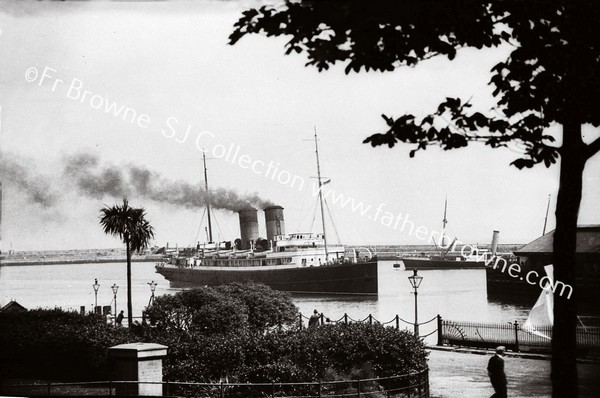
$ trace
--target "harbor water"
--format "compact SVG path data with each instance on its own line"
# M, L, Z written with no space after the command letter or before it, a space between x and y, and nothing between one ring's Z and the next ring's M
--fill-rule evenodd
M93 285L96 278L100 286L97 295L97 303L102 306L109 305L114 309L114 296L111 287L114 283L119 286L116 302L118 311L126 309L126 265L122 263L92 263L78 264L19 266L0 266L0 305L4 305L12 299L29 309L58 307L79 311L81 305L91 312L95 301ZM524 321L533 303L511 304L487 300L485 270L481 269L466 270L434 270L418 271L424 278L418 290L418 322L425 322L439 314L445 319L482 322L511 322L515 320ZM302 314L308 316L316 309L333 321L341 319L346 314L352 320L363 320L371 315L376 321L389 322L397 316L408 322L414 322L415 297L408 278L413 272L393 267L394 261L380 261L378 265L379 292L377 296L323 295L292 295L293 300ZM143 309L148 305L151 294L149 282L157 282L155 295L173 294L181 289L171 288L169 282L154 271L155 263L132 263L132 291L134 316L140 316ZM435 321L421 326L421 335L425 336L436 329ZM400 320L400 327L413 330L411 325ZM426 340L433 344L435 335Z

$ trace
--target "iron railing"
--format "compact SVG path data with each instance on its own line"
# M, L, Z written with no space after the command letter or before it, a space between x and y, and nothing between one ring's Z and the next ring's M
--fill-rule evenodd
M407 325L414 326L414 322L407 321L399 317L399 315L395 315L390 321L381 321L375 318L372 314L368 314L368 316L362 319L355 319L351 317L345 312L344 315L337 319L332 319L321 313L319 317L319 325L334 324L350 324L354 323L377 324L393 327L398 330L401 328L401 323ZM306 328L308 323L306 322L311 318L300 313L298 317L297 327L301 329ZM428 324L438 319L439 315L426 321L417 323L419 326ZM438 330L436 329L429 333L419 337L424 338L437 332Z
M429 398L429 374L427 369L418 372L404 375L380 378L349 380L288 383L273 382L269 383L229 383L225 382L211 383L155 382L107 381L68 383L48 383L3 385L0 392L4 395L37 396L108 396L119 395L138 396L144 389L144 396L166 396L212 398L230 398L287 397L291 398L328 397L334 397L343 398L347 397L380 398L386 397L409 398Z
M551 348L552 326L541 326L533 328L528 328L516 321L504 323L485 323L444 320L438 314L438 345L449 345L482 348L492 348L502 344L511 351L522 351L549 352ZM576 331L577 347L580 354L600 354L600 327L578 327Z

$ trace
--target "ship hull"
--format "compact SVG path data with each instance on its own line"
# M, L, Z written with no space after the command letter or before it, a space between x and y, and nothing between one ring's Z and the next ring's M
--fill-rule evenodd
M276 290L299 293L347 294L376 295L378 290L377 261L369 262L308 267L274 267L266 269L259 267L189 267L157 266L156 271L167 279L175 287L211 286L237 282L255 282L265 284Z
M401 260L404 264L406 270L445 270L468 269L476 269L485 268L484 262L480 261L461 261L437 259L419 258L410 259L405 258Z

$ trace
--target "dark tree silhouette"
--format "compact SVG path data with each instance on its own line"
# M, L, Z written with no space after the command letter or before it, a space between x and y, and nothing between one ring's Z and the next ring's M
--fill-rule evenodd
M488 112L472 112L470 102L457 98L448 98L429 114L420 118L407 114L394 118L384 115L387 131L371 135L364 141L374 146L403 143L416 144L410 155L431 145L438 145L446 150L465 147L472 142L481 142L495 148L518 142L523 149L523 156L511 163L521 169L542 163L548 167L560 160L560 182L556 210L556 228L554 236L554 278L572 286L575 286L575 257L577 221L582 191L582 175L586 162L600 150L600 138L586 144L582 137L582 125L599 126L600 70L600 2L592 0L547 1L535 0L476 1L460 0L387 0L374 1L360 0L332 1L289 2L244 11L230 37L230 43L234 44L246 34L259 33L269 36L290 35L285 52L308 53L308 64L322 70L339 61L346 62L346 73L364 70L389 71L439 55L453 59L461 47L494 47L503 44L514 48L507 59L492 68L490 84L495 88L496 107ZM578 396L575 348L577 290L569 300L555 293L552 368L553 397L574 397ZM557 143L545 128L562 125L562 142Z
M125 243L126 247L127 275L127 313L129 326L133 325L132 304L131 279L131 256L132 252L140 252L149 246L150 241L154 236L153 228L146 218L146 214L144 208L133 208L129 206L127 199L123 199L123 204L110 207L106 206L101 209L100 224L106 234L117 236Z

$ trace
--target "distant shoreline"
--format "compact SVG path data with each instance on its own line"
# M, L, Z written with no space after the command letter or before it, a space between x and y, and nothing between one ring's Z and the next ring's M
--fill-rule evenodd
M126 262L125 249L103 249L40 251L26 251L0 255L0 266L16 266L76 264L88 264ZM432 245L346 245L346 256L352 257L354 248L364 257L365 249L369 249L371 255L375 255L381 260L397 260L404 256L423 256L439 254L439 249ZM133 255L132 262L161 262L166 261L166 257L160 254ZM521 244L499 244L498 249L503 252L511 252L521 247ZM482 249L489 249L490 245L477 245Z
M16 261L13 259L0 259L0 266L15 266L48 265L78 264L106 263L125 262L127 258L123 257L124 258L104 258L100 259L96 258L82 259L58 259L44 260L38 259L32 260ZM164 261L164 256L144 256L146 257L132 258L131 262L157 262Z

